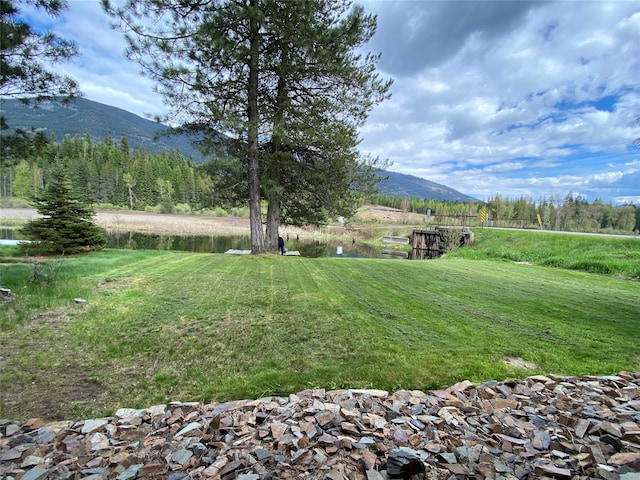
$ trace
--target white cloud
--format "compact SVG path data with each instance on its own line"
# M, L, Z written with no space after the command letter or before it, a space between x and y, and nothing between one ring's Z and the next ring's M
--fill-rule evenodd
M592 198L639 198L640 187L634 183L640 150L629 145L640 133L640 34L640 1L563 2L489 1L480 2L365 1L365 8L378 14L379 31L369 44L370 50L382 52L380 68L384 75L394 79L392 99L375 108L362 132L361 150L393 161L392 170L417 175L481 198L494 195L544 197L582 191ZM70 9L52 27L62 36L77 41L83 56L62 68L78 80L87 97L140 115L166 113L160 97L153 92L153 83L139 73L139 65L124 60L125 43L120 33L109 29L109 20L97 1L69 0ZM49 21L45 16L38 16L40 22Z
M626 150L638 128L632 121L640 116L638 79L640 71L640 2L585 2L578 7L570 2L521 4L522 9L500 22L498 12L504 3L483 2L483 7L496 10L482 21L470 22L467 28L455 29L461 18L443 15L453 6L443 3L410 2L411 9L405 9L406 2L371 5L379 10L380 31L384 38L374 43L383 55L382 65L395 79L391 109L383 106L371 114L372 121L400 125L400 129L378 130L375 136L364 135L363 149L373 148L378 155L402 159L393 166L404 173L429 172L430 178L471 194L486 196L499 192L555 194L559 188L576 189L589 182L590 175L614 176L620 161L634 153ZM447 55L421 55L412 38L402 38L401 18L420 18L425 29L420 36L423 45L441 45L451 40ZM385 63L385 48L404 44L403 60L414 63L409 67L398 62L397 56ZM609 152L616 155L611 164L595 165L594 154L603 155ZM534 178L512 178L520 169L525 177L527 168L539 171ZM399 130L413 140L403 143L389 138ZM474 170L449 171L446 166L452 164L471 166ZM474 9L477 4L459 2L456 8ZM584 154L586 159L582 171L575 168ZM488 180L478 179L476 168L480 168ZM445 25L434 28L433 18ZM570 175L560 174L564 170L576 170ZM509 177L497 176L498 172L509 173ZM402 151L395 149L399 142L404 146ZM414 11L424 6L419 17Z

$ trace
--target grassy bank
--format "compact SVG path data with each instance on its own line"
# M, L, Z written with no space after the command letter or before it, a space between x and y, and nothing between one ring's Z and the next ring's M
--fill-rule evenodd
M529 375L535 372L581 375L640 369L640 343L639 282L608 276L515 263L449 257L434 261L399 261L331 258L315 259L272 256L258 257L152 251L107 251L56 261L42 267L50 281L32 282L33 264L2 266L0 284L13 290L16 298L2 303L1 417L24 418L38 415L50 418L102 415L122 406L141 407L172 400L226 400L292 392L311 387L364 387L388 389L441 387L465 379L477 381ZM535 370L521 370L502 361L506 355L538 364ZM88 304L74 304L75 297L87 298Z
M503 260L513 262L528 262L533 264L609 275L632 279L640 280L640 238L633 237L600 236L565 233L550 233L546 232L485 229L474 229L475 242L472 248L461 248L450 255L454 257L475 260Z

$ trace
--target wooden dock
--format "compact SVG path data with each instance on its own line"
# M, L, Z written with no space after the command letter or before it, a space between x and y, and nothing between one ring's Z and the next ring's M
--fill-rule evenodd
M409 244L410 240L408 237L397 236L385 235L382 239L383 244L384 243L389 243L402 244L406 245Z

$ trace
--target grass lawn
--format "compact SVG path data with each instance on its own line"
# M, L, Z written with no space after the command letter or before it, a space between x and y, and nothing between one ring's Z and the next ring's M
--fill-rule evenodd
M13 300L0 303L1 326L0 417L17 419L39 416L50 418L82 418L107 414L120 407L144 407L173 400L214 401L288 393L314 387L335 388L432 389L466 379L476 382L542 373L575 375L604 374L640 369L640 282L624 278L520 263L450 257L428 261L333 258L312 259L270 255L258 257L159 251L109 250L51 262L41 267L50 280L38 283L29 280L34 266L27 264L0 265L0 284L16 293ZM519 357L540 366L534 370L517 369L503 362L505 356ZM89 300L87 304L74 304L76 296Z
M585 235L562 232L522 231L491 229L474 229L476 241L472 248L458 249L453 255L458 258L476 259L491 259L533 263L540 265L605 274L625 278L640 280L640 237Z

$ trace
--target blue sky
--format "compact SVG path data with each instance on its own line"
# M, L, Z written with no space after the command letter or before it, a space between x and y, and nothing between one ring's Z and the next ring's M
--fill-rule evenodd
M484 200L497 194L510 198L525 196L534 200L576 194L615 203L640 203L640 149L630 144L640 133L640 1L475 1L362 1L367 11L378 14L378 32L367 46L370 51L383 53L378 68L385 77L393 78L392 98L374 109L361 133L361 151L391 160L390 170L422 177ZM78 80L86 98L142 115L166 113L161 98L154 93L151 81L140 74L138 65L124 60L125 44L119 33L109 29L109 21L95 0L69 0L69 10L53 21L37 13L31 14L34 21L47 22L53 31L76 42L82 55L70 63L57 67Z

